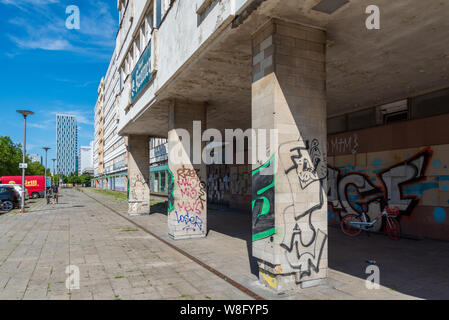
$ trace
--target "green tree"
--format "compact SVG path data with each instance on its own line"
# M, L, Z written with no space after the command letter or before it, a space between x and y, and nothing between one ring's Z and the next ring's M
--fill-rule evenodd
M31 162L27 157L27 161L28 167L26 170L26 175L32 176L39 175L44 175L45 173L45 169L43 165L38 162ZM51 173L50 169L47 168L47 177L51 177Z
M19 165L22 161L22 154L21 145L13 143L10 137L4 136L0 136L0 176L16 176L21 174L21 169L19 169Z
M90 186L92 178L90 175L84 174L80 176L80 183L87 186Z

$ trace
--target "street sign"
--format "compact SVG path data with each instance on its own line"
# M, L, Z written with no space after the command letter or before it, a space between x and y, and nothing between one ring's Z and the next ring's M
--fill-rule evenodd
M19 166L20 169L27 169L28 167L27 163L20 163Z

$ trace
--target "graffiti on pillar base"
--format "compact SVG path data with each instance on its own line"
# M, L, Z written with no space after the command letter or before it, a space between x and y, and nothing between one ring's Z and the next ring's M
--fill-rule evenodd
M204 233L203 228L203 222L201 218L197 216L193 216L188 213L184 214L179 214L176 210L176 215L177 223L183 226L182 230L187 231L191 231L195 232L199 231L203 233Z
M203 213L207 204L207 196L206 185L200 178L200 171L197 169L190 169L183 166L176 171L176 175L175 178L170 170L169 175L169 212L174 212L176 216L176 222L181 225L183 231L188 231L205 233L203 219L200 217ZM177 193L175 199L175 184L177 187Z
M252 198L252 215L253 241L255 241L272 236L275 232L275 215L274 206L275 194L274 157L274 155L267 163L252 172L252 191L253 189ZM269 169L269 172L264 171Z
M426 148L413 156L388 168L378 171L377 179L381 184L374 184L368 175L358 172L350 172L343 174L340 169L329 166L328 171L328 198L330 210L337 213L340 219L349 214L359 214L365 210L369 219L374 219L382 209L378 200L380 198L384 199L392 206L399 208L400 216L410 216L419 203L420 199L418 190L414 187L426 179L426 172L433 153L430 148ZM380 220L372 230L379 231L382 225ZM362 205L356 203L361 201L366 202Z
M144 178L141 174L137 174L131 179L130 194L130 198L133 200L141 200L145 198L145 193L146 191L144 187L145 187L146 183Z
M287 142L279 146L279 155L290 153L290 160L285 157L281 158L281 163L290 186L291 204L286 207L283 211L285 231L283 240L281 246L285 251L285 256L291 268L298 271L300 279L312 276L312 272L319 273L321 260L323 255L328 235L318 227L314 225L313 220L314 215L318 214L324 207L325 199L324 187L327 176L326 156L320 149L319 141L315 139L310 143L298 141ZM290 225L295 225L292 230L287 229Z

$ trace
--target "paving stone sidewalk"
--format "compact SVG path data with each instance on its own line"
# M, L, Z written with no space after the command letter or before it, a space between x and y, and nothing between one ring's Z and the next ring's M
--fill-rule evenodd
M0 215L0 300L32 299L71 300L158 299L180 299L191 300L226 299L226 300L251 298L226 282L112 212L80 192L74 189L62 191L62 196L58 205L47 205L39 202L25 214L12 214ZM68 276L66 268L71 265L78 267L80 272L80 290L67 290L66 285Z
M167 232L167 217L163 208L156 208L152 214L148 216L131 217L132 220L141 225L158 236L171 243L241 284L266 299L275 300L281 299L296 300L357 300L361 299L376 300L416 299L416 297L399 292L383 286L378 290L370 290L366 288L364 279L353 275L330 268L329 273L329 280L327 284L281 295L276 294L259 283L257 276L257 267L254 260L250 258L251 250L250 230L242 229L235 226L250 225L250 221L246 221L248 215L218 210L208 210L208 216L209 232L207 238L176 241L169 238ZM92 189L83 189L84 193L113 208L121 214L129 218L127 214L128 207L126 201L102 194ZM360 270L364 271L363 266Z

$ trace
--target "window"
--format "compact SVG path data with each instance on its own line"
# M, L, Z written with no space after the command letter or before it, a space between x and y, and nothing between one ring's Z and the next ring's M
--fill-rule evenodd
M328 134L334 134L346 131L346 115L341 116L332 118L331 118L327 120Z
M442 114L449 113L449 89L439 91L435 92L410 99L411 111L411 118L416 119L434 116Z
M384 124L390 124L396 122L402 121L406 121L408 118L408 112L406 109L405 111L401 111L393 113L385 114L384 117Z
M348 129L349 131L362 129L371 127L375 125L375 108L371 108L369 109L363 110L348 114Z

